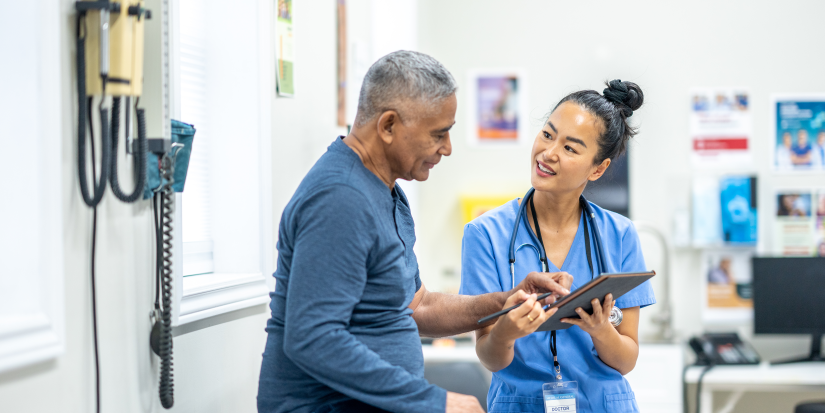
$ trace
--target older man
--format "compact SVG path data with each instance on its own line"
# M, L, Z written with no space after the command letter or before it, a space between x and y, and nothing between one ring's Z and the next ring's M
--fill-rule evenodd
M444 336L477 329L476 320L501 308L512 291L470 297L428 292L421 283L414 249L414 226L405 195L396 184L397 179L426 181L432 168L452 152L449 132L456 120L456 80L438 61L421 53L401 51L383 57L370 68L362 86L354 128L346 138L337 138L305 177L283 212L279 230L276 292L272 293L272 316L267 325L268 338L262 364L258 397L258 412L361 412L382 411L405 412L482 412L476 398L446 391L428 383L423 377L424 366L419 336ZM516 288L531 293L546 291L567 294L571 277L565 273L546 274L532 273Z

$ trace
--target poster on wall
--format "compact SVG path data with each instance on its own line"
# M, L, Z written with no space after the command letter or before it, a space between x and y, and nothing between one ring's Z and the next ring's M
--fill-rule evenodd
M821 189L816 195L815 201L816 201L815 234L816 255L820 257L825 257L825 189Z
M721 245L734 245L749 246L756 245L758 238L758 215L756 190L757 186L757 178L752 176L695 177L693 184L693 244L698 247Z
M294 43L292 5L292 0L277 0L276 36L276 54L277 58L276 71L276 90L278 96L290 97L294 95Z
M810 96L774 96L772 109L775 117L773 140L772 145L774 149L773 166L776 171L825 171L825 95Z
M460 197L460 201L462 213L463 225L491 210L502 206L517 198L521 197L518 191L508 195L465 195Z
M337 5L337 112L337 126L348 126L346 102L347 94L346 86L347 72L347 37L346 0L338 0Z
M713 167L739 165L746 165L752 162L751 142L752 126L749 98L749 94L746 90L739 88L696 88L691 92L690 131L692 143L691 160L694 167Z
M468 135L470 144L474 146L482 146L516 144L527 139L528 129L526 111L527 106L525 76L518 70L473 70L468 77Z
M751 259L754 254L750 251L732 251L708 251L703 254L702 269L703 299L704 303L703 318L705 322L733 322L746 321L752 317Z
M825 189L805 191L794 190L780 191L775 195L776 209L774 228L774 253L785 256L825 256Z

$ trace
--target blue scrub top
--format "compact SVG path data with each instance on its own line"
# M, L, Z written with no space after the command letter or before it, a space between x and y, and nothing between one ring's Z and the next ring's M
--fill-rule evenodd
M464 226L460 294L473 295L510 290L512 286L508 257L509 243L520 202L516 199L488 212ZM628 382L620 373L600 360L590 335L575 325L567 329L557 331L557 348L563 381L577 381L579 386L578 407L580 412L638 412L639 408ZM532 412L543 413L542 384L554 381L553 362L549 347L550 332L537 332L516 340L513 361L507 368L494 373L487 400L489 412ZM602 241L607 269L598 268L599 261L594 247L591 251L596 274L607 272L638 272L646 269L637 233L630 220L591 203ZM574 277L571 291L591 280L591 274L585 253L583 216L573 243L560 271L549 261L549 272L566 271ZM647 281L615 301L618 308L643 307L656 303L651 283ZM515 284L520 283L529 272L542 270L536 250L525 245L516 251ZM529 244L537 247L539 243L523 214L515 245ZM545 236L545 242L553 242L552 237Z

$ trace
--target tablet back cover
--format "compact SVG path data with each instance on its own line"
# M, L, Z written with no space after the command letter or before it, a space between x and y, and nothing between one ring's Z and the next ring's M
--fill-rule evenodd
M605 278L586 291L561 306L558 311L540 326L536 331L546 331L567 329L573 325L558 321L563 318L580 318L574 310L579 307L584 309L588 314L592 314L593 309L591 303L592 299L598 298L601 303L608 293L612 293L615 300L633 289L645 281L653 277L655 272L648 273L622 274L605 274L599 278ZM581 289L587 287L588 283L579 288ZM576 294L574 290L572 294ZM592 282L599 279L594 279Z

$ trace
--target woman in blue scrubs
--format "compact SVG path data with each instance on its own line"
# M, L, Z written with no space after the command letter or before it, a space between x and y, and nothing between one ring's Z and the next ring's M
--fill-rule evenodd
M643 104L643 93L635 83L612 80L602 94L589 90L572 93L559 102L536 137L530 157L531 182L535 192L519 222L515 220L522 199L518 198L477 218L465 226L463 240L461 293L470 295L509 290L529 273L543 268L535 248L545 247L550 272L557 278L572 277L572 291L602 273L647 271L637 233L629 219L590 203L603 246L603 262L593 246L592 226L587 230L580 198L587 183L600 179L615 158L624 152L627 142L638 131L628 124L627 118ZM595 299L593 315L579 310L580 319L564 319L573 327L557 331L556 348L562 381L578 381L578 412L639 412L634 394L623 375L633 370L638 356L638 327L640 308L656 303L650 283L646 282L616 300L609 295L601 302ZM550 347L551 332L534 332L556 309L544 311L534 297L519 291L510 298L505 307L524 302L519 308L499 318L496 323L477 331L476 352L483 365L494 372L488 399L488 412L544 412L542 384L556 381L556 371ZM520 225L516 238L515 280L511 279L509 258L510 240L514 225ZM615 328L607 318L614 305L623 311L623 321ZM593 273L588 262L586 240L592 251ZM608 268L599 268L600 261Z

